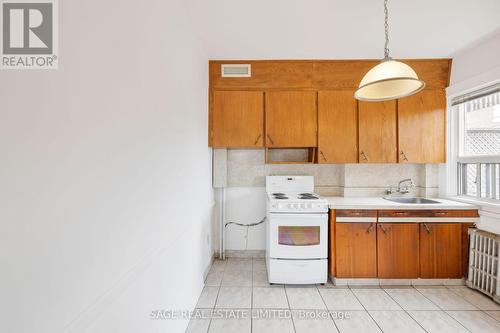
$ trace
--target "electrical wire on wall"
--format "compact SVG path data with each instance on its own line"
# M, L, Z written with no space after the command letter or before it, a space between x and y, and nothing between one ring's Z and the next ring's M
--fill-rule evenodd
M265 216L263 219L258 222L249 224L245 224L234 222L227 222L224 226L225 229L228 225L232 224L244 227L246 227L245 246L245 252L248 248L248 238L249 228L255 226L259 225L265 222L266 218Z

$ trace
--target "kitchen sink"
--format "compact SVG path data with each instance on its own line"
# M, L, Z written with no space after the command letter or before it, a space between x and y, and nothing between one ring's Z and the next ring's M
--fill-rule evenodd
M383 199L394 202L398 203L407 204L438 204L439 202L434 200L423 198L414 197L412 198L405 198L393 197L395 198L389 197L384 197Z

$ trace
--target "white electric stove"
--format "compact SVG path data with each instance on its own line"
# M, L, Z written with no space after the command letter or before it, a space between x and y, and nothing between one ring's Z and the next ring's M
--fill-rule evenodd
M314 193L314 178L310 176L267 176L266 181L267 203L267 225L266 256L268 271L268 278L270 283L288 284L307 284L326 283L327 279L328 237L328 204L327 200Z

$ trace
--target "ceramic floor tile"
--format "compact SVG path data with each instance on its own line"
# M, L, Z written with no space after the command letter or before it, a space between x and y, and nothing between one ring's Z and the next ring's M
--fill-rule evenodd
M269 282L268 281L267 271L255 271L254 269L253 274L253 282L252 280L253 286L270 286Z
M284 288L271 288L263 287L259 288L255 287L253 290L253 308L273 308L288 309L288 303L286 294Z
M247 312L245 316L239 315L243 312L239 311L235 311L231 314L223 315L222 318L217 317L212 319L210 325L208 333L251 333L251 315Z
M294 327L291 318L268 318L262 319L252 319L252 333L294 333Z
M425 331L421 328L417 322L404 311L369 311L369 313L384 333L425 333Z
M226 269L222 278L222 286L232 286L247 287L251 287L252 285L252 271L236 271L228 270Z
M326 310L326 307L319 293L317 288L309 288L291 287L286 286L285 288L287 296L291 309L313 309Z
M296 333L334 333L338 331L328 311L318 310L293 310L292 315Z
M206 279L205 282L205 286L220 286L224 273L223 271L216 271L208 274Z
M220 271L224 271L226 266L227 260L223 260L215 259L211 267L210 271L213 272Z
M353 292L358 299L364 307L368 310L401 310L401 307L382 289L352 289Z
M408 311L409 315L417 321L421 327L422 327L429 333L464 333L469 331L462 326L462 325L450 316L444 311Z
M227 263L225 269L227 271L252 271L253 264L253 260L251 259L250 259L231 258L227 260Z
M219 293L216 304L215 308L227 308L225 309L234 308L251 308L252 288L240 287L221 287Z
M500 322L500 311L484 311L493 318Z
M457 294L446 288L419 288L418 291L422 293L426 297L439 307L444 310L477 310L477 308Z
M500 323L485 313L481 311L447 311L447 313L460 323L466 328L473 333L496 333L500 332Z
M219 287L204 287L204 288L199 298L196 308L213 308L218 295Z
M331 313L334 319L336 326L341 333L369 333L376 332L380 333L381 331L375 322L371 317L366 311L346 311L347 318L338 318L338 312Z
M457 294L473 305L482 310L500 310L500 304L496 303L490 298L483 294L478 291L471 289L467 287L453 287L448 289Z
M361 304L350 289L342 289L326 288L318 289L326 305L329 310L365 310Z
M193 312L193 317L189 322L188 326L185 333L207 333L209 327L210 321L210 310L204 309L195 309L194 314Z
M408 289L407 288L401 289L394 289L385 289L388 294L405 310L440 310L437 306L424 296L417 290L412 288Z
M255 259L254 257L253 262L253 270L256 271L265 271L267 270L266 266L266 263L264 259Z

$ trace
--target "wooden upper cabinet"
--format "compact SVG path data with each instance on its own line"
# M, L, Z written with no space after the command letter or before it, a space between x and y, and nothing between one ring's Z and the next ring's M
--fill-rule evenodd
M446 102L445 94L444 90L425 90L415 95L400 99L398 103L399 146L399 163L444 163L446 159L445 154L445 138L446 132L445 128Z
M357 126L358 126L357 107L357 102L354 98L354 90L340 90L338 91L320 91L318 94L318 161L320 163L356 163L358 159Z
M263 92L257 91L213 91L212 128L212 147L234 147L236 148L263 147L264 141L264 107Z
M266 147L317 147L317 117L316 92L308 91L272 91L266 93L265 103L266 111Z
M377 278L377 239L375 223L356 223L336 223L335 228L335 242L336 278Z
M420 223L420 278L461 278L463 274L462 269L462 225L459 223L434 223Z
M359 101L359 163L397 163L397 113L395 101L375 102L365 102Z
M418 223L378 223L377 228L378 278L417 278L419 275L419 234Z

